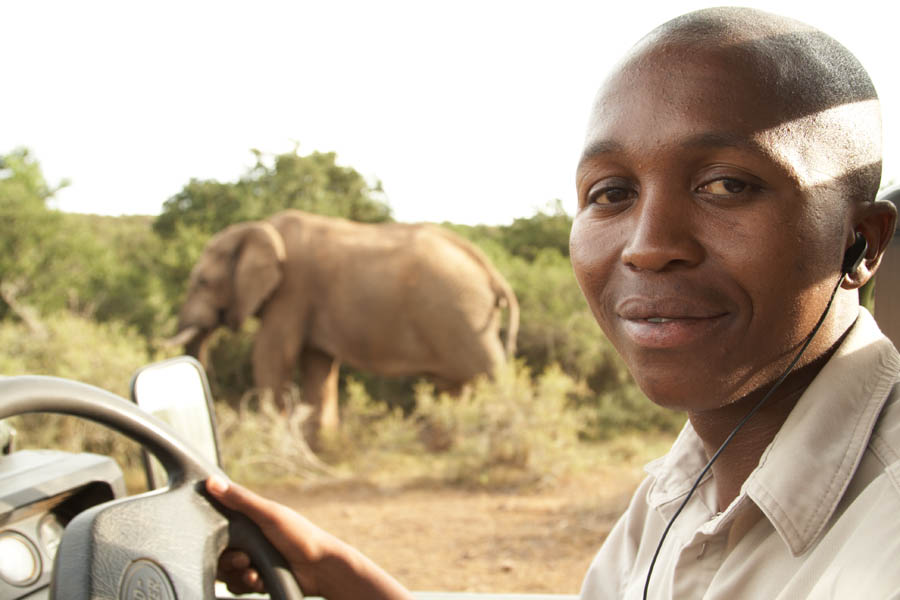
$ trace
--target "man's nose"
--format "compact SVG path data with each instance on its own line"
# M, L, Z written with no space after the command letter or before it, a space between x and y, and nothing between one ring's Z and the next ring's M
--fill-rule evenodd
M704 250L696 236L697 220L696 209L688 193L679 194L645 188L634 208L630 234L621 256L623 263L632 269L657 272L671 269L695 266L703 260Z

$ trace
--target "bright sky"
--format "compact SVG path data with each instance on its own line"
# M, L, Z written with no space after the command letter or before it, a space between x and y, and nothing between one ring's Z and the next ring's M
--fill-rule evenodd
M56 206L66 211L108 214L154 214L192 178L235 181L253 161L251 147L270 153L290 151L297 142L301 153L335 150L341 163L382 181L396 219L505 224L559 198L571 213L575 205L573 174L593 93L609 67L642 35L670 17L717 2L499 1L309 1L119 2L30 0L4 3L0 20L0 119L0 154L22 145L32 149L51 182L70 178L71 186L59 193ZM882 2L825 3L820 1L782 0L744 3L806 21L843 42L866 65L884 103L885 181L900 181L900 92L894 22Z

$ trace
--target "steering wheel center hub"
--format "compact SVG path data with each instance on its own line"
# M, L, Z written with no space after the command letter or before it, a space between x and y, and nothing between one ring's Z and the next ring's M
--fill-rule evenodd
M129 566L124 575L118 597L121 600L176 600L176 596L171 582L168 576L162 568L152 561L144 559L138 559Z

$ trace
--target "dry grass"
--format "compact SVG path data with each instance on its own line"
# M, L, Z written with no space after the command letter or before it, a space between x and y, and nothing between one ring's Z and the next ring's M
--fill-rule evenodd
M247 396L236 409L222 404L217 407L225 468L237 480L256 485L277 485L282 483L367 481L378 486L453 486L461 488L491 490L547 486L574 475L600 468L604 464L619 464L645 459L648 435L615 435L602 442L585 441L585 432L595 421L592 411L572 400L584 394L584 387L554 367L535 377L522 365L509 365L492 380L479 380L456 397L436 393L432 387L423 383L416 388L416 407L409 415L370 398L361 383L351 381L342 410L342 424L338 433L320 438L317 455L312 455L302 438L304 409L295 391L290 399L297 408L288 416L281 415L270 402Z

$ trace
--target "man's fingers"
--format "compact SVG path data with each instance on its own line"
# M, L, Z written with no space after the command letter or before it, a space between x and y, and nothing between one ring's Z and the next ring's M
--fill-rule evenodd
M243 576L243 582L253 591L264 591L264 586L258 572L253 569L248 569Z
M218 565L217 578L226 583L228 588L232 593L239 594L265 591L264 585L258 572L252 566L250 557L243 551L228 549L221 555Z
M258 574L255 570L248 570L236 579L231 578L222 580L226 583L227 589L234 594L261 593L265 592L266 588Z
M219 561L219 568L223 570L239 570L246 569L251 566L251 560L248 554L239 550L229 550L224 551Z
M244 487L215 475L206 479L206 489L213 497L227 507L245 514L252 520L258 523L270 520L271 503L267 500Z

